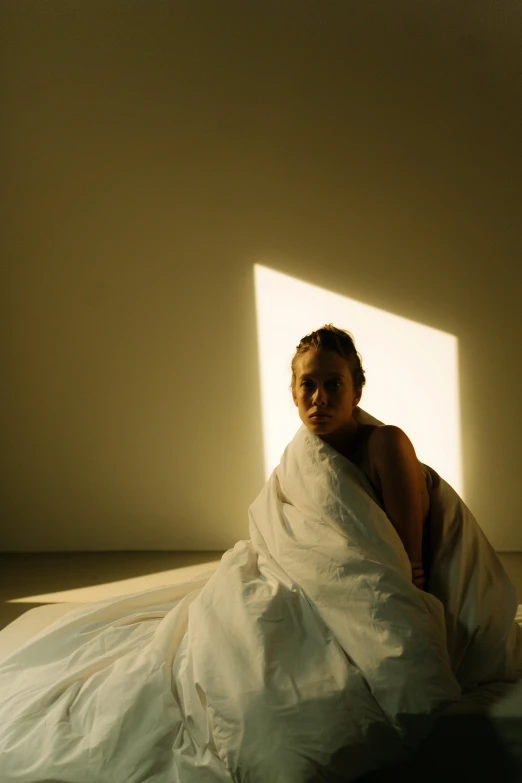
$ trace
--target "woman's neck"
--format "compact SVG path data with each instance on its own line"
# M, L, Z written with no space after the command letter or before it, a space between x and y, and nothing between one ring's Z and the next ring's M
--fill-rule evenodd
M333 432L321 437L327 443L344 456L350 457L357 445L359 432L361 426L353 417L349 421Z

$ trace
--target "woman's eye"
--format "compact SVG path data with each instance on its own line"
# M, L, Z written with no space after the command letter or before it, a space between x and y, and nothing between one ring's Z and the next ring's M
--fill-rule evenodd
M308 388L311 384L312 386L311 382L307 381L303 381L301 385L306 388ZM341 384L341 382L337 380L338 381L334 381L329 385L340 386Z

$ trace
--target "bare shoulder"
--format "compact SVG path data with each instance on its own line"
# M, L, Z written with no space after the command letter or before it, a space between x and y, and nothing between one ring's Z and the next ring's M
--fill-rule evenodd
M377 462L383 459L395 458L400 456L407 457L416 457L415 451L412 442L404 431L399 427L395 425L384 425L380 426L376 426L368 438L368 453L373 462Z
M422 518L426 521L430 507L430 501L427 481L424 473L422 464L418 458L413 444L405 432L400 428L394 425L385 425L376 428L371 434L368 443L368 457L371 474L374 478L374 482L381 487L381 492L385 493L382 488L387 487L388 499L396 492L405 491L403 487L408 487L408 492L416 488L421 492Z

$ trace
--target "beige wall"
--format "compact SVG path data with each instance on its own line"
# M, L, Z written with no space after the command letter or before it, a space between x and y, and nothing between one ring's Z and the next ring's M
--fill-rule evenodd
M1 150L4 193L2 339L4 377L0 397L3 439L1 551L225 549L248 535L247 509L264 482L252 264L270 258L281 272L453 334L459 338L464 476L468 503L497 550L522 550L522 502L520 488L521 397L522 117L522 5L510 2L409 0L391 2L271 1L47 0L4 0L1 6L2 94ZM356 335L358 324L343 324Z

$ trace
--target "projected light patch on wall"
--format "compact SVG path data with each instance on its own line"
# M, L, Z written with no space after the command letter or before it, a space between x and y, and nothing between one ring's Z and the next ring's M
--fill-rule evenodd
M419 459L434 468L465 500L462 476L458 374L458 342L455 336L365 304L288 276L263 265L255 264L254 270L261 391L265 474L267 479L279 462L283 451L301 424L290 390L291 375L290 364L296 347L303 336L328 323L352 333L366 374L366 383L360 403L361 408L385 423L399 426L411 439Z

